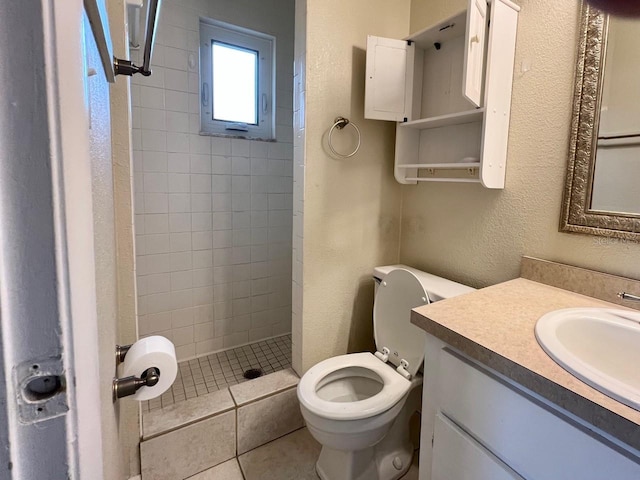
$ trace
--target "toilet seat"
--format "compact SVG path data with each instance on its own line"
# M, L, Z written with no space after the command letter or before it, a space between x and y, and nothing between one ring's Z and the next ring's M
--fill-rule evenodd
M414 446L411 440L411 417L420 408L423 378L419 371L424 359L425 337L423 331L411 323L411 312L413 308L435 301L466 293L472 289L403 265L392 265L375 268L376 291L373 315L374 336L376 343L376 353L357 353L337 356L323 361L310 368L301 378L297 388L297 396L302 414L309 432L322 447L315 471L322 480L396 480L404 476L414 454Z
M411 387L412 383L396 372L394 368L384 363L369 352L363 352L332 357L317 364L305 373L300 381L298 388L299 398L302 404L313 413L324 418L338 420L357 420L375 416L391 408L407 394ZM363 400L345 402L324 400L317 395L318 388L322 387L323 383L330 375L335 375L336 379L348 377L357 377L378 378L382 385L381 391Z
M411 323L411 312L413 308L429 303L429 296L424 286L414 271L399 268L388 273L380 285L375 298L373 315L374 337L380 358L402 369L402 373L410 378L416 375L424 360L424 332L419 328Z

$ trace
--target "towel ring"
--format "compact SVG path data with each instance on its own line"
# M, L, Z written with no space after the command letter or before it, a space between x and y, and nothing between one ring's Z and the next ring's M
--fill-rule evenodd
M361 143L361 134L359 129L354 123L343 117L336 117L335 121L329 131L328 138L328 145L332 153L336 156L340 158L347 158L351 157L357 153L360 147ZM357 134L357 145L353 152L346 154L341 154L335 150L332 144L332 134L336 128L341 130L348 125L352 126L355 130Z

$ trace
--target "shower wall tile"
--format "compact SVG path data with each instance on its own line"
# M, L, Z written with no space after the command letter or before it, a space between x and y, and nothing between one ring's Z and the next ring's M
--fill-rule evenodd
M193 0L187 3L177 0L165 0L160 17L157 41L152 61L154 68L152 77L132 77L132 100L134 179L134 196L140 335L162 334L174 342L180 360L291 331L292 291L299 284L293 283L292 232L296 224L294 217L294 101L293 97L294 49L293 1L282 11L272 7L256 7L255 12L239 11L240 5L222 8L218 0ZM199 135L199 81L198 68L199 18L221 15L218 19L275 35L277 39L276 122L277 142L268 142ZM132 50L132 61L139 61L139 51Z

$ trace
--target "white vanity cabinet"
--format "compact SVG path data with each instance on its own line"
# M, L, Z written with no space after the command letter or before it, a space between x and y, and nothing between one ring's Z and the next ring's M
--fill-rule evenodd
M420 459L420 480L491 480L514 479L541 480L636 480L640 478L640 452L610 437L592 426L509 380L458 353L433 336L428 335L425 360Z
M468 10L402 40L368 36L367 48L365 118L398 122L396 131L395 176L398 182L405 184L429 181L479 182L487 188L504 188L517 21L519 7L508 0L469 0Z

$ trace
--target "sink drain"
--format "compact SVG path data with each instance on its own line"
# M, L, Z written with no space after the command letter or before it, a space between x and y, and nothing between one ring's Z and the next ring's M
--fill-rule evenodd
M247 379L254 379L259 377L263 375L264 373L262 369L256 368L252 368L245 371L244 372L243 376Z

